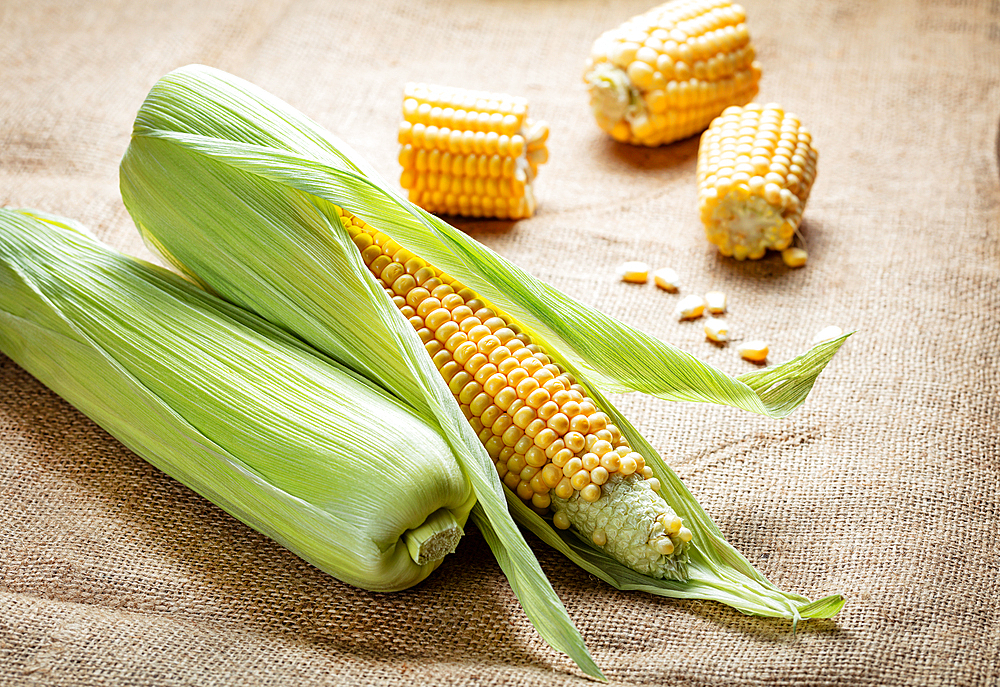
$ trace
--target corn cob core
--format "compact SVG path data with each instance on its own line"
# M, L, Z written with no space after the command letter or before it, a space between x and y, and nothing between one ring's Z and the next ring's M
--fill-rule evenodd
M817 151L811 146L811 136L795 115L786 113L776 104L763 105L752 103L744 107L730 107L714 120L701 139L697 167L699 210L708 238L723 254L741 260L762 258L767 249L783 250L789 246L801 221L803 211L816 175Z
M649 146L656 146L691 136L701 131L728 106L746 104L756 95L761 72L745 23L745 9L726 0L677 0L654 8L603 34L594 43L584 76L590 92L592 110L599 126L618 141Z
M364 263L416 331L493 461L504 484L541 515L553 512L553 523L562 530L573 526L623 563L642 573L684 580L690 532L657 492L661 487L642 455L632 450L618 428L592 402L571 374L555 363L512 320L493 309L469 289L406 250L359 219L339 209L341 221L361 253Z
M548 160L547 139L549 126L544 122L534 122L528 118L528 102L520 97L413 83L405 85L403 117L398 136L401 147L399 160L403 168L401 184L409 193L409 200L431 212L449 214L518 219L532 216L536 207L532 184L540 165Z

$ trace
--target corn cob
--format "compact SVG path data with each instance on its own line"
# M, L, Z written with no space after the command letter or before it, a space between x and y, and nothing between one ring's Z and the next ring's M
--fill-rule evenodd
M656 146L688 137L701 131L728 106L749 103L757 92L761 70L745 24L745 9L727 0L677 0L656 7L603 34L594 43L584 76L590 93L591 108L599 126L618 141L648 146Z
M68 221L29 211L0 209L0 350L146 460L326 572L353 585L378 592L405 589L425 579L456 546L476 497L448 445L428 422L374 384L334 362L257 317L208 294L166 270L114 252Z
M403 168L401 184L409 193L409 200L431 212L447 214L518 219L532 216L536 207L532 183L538 172L538 166L548 160L547 139L549 126L543 121L534 122L528 118L528 104L525 98L415 83L405 86L403 109L404 120L400 125L398 139L401 145L399 160Z
M564 368L550 359L510 318L490 307L471 290L425 262L356 217L338 208L338 216L361 253L365 265L416 331L496 467L505 485L542 515L553 510L553 524L564 530L572 526L633 570L661 578L686 579L687 544L693 535L657 493L661 487L640 453L633 451L621 433L586 395L586 391Z
M788 248L801 221L803 211L816 175L817 152L811 145L811 136L795 115L786 113L776 104L761 105L754 103L743 107L731 107L715 120L701 138L697 167L699 210L708 238L723 254L741 260L762 258L767 249L782 250Z

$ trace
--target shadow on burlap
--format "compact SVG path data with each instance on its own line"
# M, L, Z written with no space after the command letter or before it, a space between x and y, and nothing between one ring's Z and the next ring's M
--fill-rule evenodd
M747 3L750 27L764 70L760 100L779 102L811 129L820 152L819 172L803 225L811 262L802 270L787 270L776 256L742 264L718 257L698 226L694 180L696 140L642 151L603 138L589 115L579 74L593 38L648 6L641 3L459 2L438 6L407 3L253 2L90 3L85 6L17 0L1 7L0 205L31 206L79 219L117 248L146 256L117 194L117 170L134 114L154 80L176 66L196 61L227 69L274 92L346 139L389 178L397 178L395 134L403 82L417 80L526 95L535 115L551 122L551 162L541 169L538 216L519 223L455 221L470 233L557 288L736 375L754 369L728 348L707 344L697 323L676 323L669 315L678 296L615 281L614 265L635 257L680 271L688 294L720 289L729 295L734 336L770 340L772 362L794 357L828 323L858 331L821 377L807 403L786 421L767 420L727 408L666 403L632 394L616 400L683 478L735 546L781 587L813 597L841 591L849 601L836 620L804 623L793 637L789 622L749 618L722 606L616 592L528 537L543 566L612 684L997 684L1000 679L1000 496L1000 370L1000 193L995 155L1000 104L1000 10L995 2ZM0 355L0 683L7 685L581 684L578 670L534 633L483 541L473 527L455 554L426 582L404 593L380 596L350 588L321 573L146 464Z

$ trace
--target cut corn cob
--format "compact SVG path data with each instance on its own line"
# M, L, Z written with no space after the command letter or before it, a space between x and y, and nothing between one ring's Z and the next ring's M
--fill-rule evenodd
M540 513L555 511L554 524L563 529L571 526L634 570L660 578L685 579L689 532L666 502L656 494L660 485L640 453L633 451L619 429L599 410L573 376L547 356L510 318L493 308L471 291L341 208L337 212L369 271L412 325L492 460L504 484Z
M749 103L756 94L761 71L745 23L745 9L727 0L679 0L661 5L633 18L599 37L593 46L584 77L590 92L591 107L599 126L618 141L649 146L656 146L691 136L701 131L728 106Z
M399 160L403 168L401 184L408 192L411 201L433 213L518 219L532 216L536 207L532 183L538 172L538 166L548 160L548 125L542 121L534 122L528 118L528 103L524 97L443 87L411 82L404 89L403 117L398 137L401 146Z
M742 107L731 107L715 120L702 136L697 165L697 174L700 215L708 238L723 254L741 260L762 258L767 249L782 250L788 248L799 225L816 173L817 153L811 144L811 136L794 114L787 114L776 104L761 105L755 103Z

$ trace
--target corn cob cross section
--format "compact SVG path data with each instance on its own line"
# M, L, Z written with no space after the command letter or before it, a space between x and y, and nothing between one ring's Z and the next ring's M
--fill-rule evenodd
M540 164L547 161L548 125L528 119L528 101L521 97L414 83L409 83L404 90L403 117L398 136L401 146L399 160L403 168L401 184L409 193L409 200L431 212L447 214L518 219L532 216L537 205L532 185Z
M341 222L360 251L366 266L416 331L492 460L503 483L540 514L551 513L554 526L564 529L572 527L626 565L639 572L661 578L686 579L687 548L693 534L658 494L660 485L640 453L633 451L619 430L587 396L584 388L509 318L486 303L473 292L349 213L339 210Z
M744 107L730 107L714 120L701 139L697 167L699 210L709 240L725 255L740 259L760 259L769 249L782 250L788 248L799 225L816 173L818 153L812 146L812 136L794 114L786 113L777 105L751 103Z
M746 104L756 95L761 73L745 22L745 9L727 0L677 0L656 7L603 34L594 43L584 76L589 89L592 109L598 125L618 141L649 146L656 146L688 137L701 131L728 106Z

